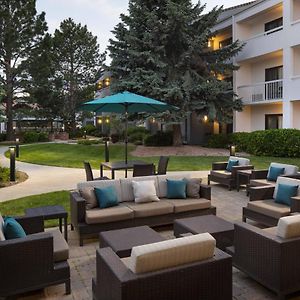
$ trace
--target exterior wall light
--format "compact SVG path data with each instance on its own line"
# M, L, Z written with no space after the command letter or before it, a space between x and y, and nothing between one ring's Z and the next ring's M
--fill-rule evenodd
M208 116L206 114L203 118L203 121L206 122L208 121Z
M107 117L105 121L107 125L108 124L110 123L110 119L108 118Z
M106 78L104 81L105 86L108 87L110 84L110 78Z
M98 118L98 124L102 124L103 123L102 118Z

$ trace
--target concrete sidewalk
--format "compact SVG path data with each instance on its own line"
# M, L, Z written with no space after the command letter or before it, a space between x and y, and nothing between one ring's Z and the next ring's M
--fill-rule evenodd
M56 167L32 164L16 161L16 168L28 174L29 178L24 182L8 187L0 189L0 202L8 201L9 200L27 196L34 195L56 191L75 189L78 182L86 181L84 169ZM8 147L0 147L0 165L3 166L9 167L9 160L4 155L5 151L7 151ZM195 171L191 172L187 171L185 172L167 172L170 173L188 173L193 175L193 177L206 177L208 172L206 171ZM120 178L124 177L124 172L119 170L116 174L116 178ZM110 171L105 171L103 175L111 177ZM95 177L99 176L99 170L94 170L94 175ZM130 171L128 176L131 176Z

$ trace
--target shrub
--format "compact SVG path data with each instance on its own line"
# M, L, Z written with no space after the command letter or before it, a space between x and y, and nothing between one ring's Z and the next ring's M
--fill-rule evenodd
M112 143L117 143L120 139L120 135L116 133L115 134L111 134L111 139Z
M137 133L144 134L144 135L149 134L149 131L144 127L130 127L127 132L128 136L129 136L133 135Z
M49 141L48 136L48 134L44 132L37 132L31 131L33 132L25 132L23 136L23 142L26 143L30 143L45 142Z
M173 143L173 134L171 131L165 132L158 131L157 133L153 135L149 135L145 137L144 141L144 145L147 146L171 146Z
M255 131L250 133L244 132L233 133L227 136L219 135L215 135L211 137L208 143L209 147L216 147L217 144L222 148L226 148L227 145L230 144L236 145L238 151L244 151L254 155L263 156L286 157L300 157L300 130L294 129L274 129L272 130L267 130Z
M99 144L102 142L99 140L78 140L77 144L84 145L90 145Z
M211 135L208 141L208 142L207 146L211 148L227 148L230 142L229 140L229 136L225 134L218 134L216 135Z
M7 140L6 139L6 134L4 133L0 133L0 142Z
M84 135L84 131L86 131L86 134L89 135L93 135L94 131L95 133L96 128L95 126L91 124L88 124L84 126L81 128L81 132L83 136Z
M9 168L1 167L0 165L0 182L8 182L10 179L10 172Z

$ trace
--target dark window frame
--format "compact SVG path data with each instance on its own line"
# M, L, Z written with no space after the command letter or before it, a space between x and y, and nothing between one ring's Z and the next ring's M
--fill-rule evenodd
M271 33L276 32L282 30L282 28L278 28L283 26L283 17L279 17L281 18L278 18L264 24L265 33L266 32L267 32L271 30L273 30L277 28L279 29L274 31Z
M228 37L230 38L227 38L219 42L219 48L221 49L232 44L233 42L233 41L232 37Z
M276 128L279 129L279 117L283 117L283 114L265 114L265 130L271 129L275 129L273 128L268 128L268 118L273 117L277 117L277 121Z

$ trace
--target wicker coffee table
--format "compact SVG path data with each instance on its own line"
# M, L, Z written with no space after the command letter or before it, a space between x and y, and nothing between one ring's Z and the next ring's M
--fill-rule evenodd
M234 226L233 224L218 217L213 215L205 215L207 216L202 216L180 219L174 221L174 234L176 237L180 237L188 233L196 234L208 232L216 239L217 247L222 250L225 250L225 248L233 245L234 231Z
M131 255L131 251L132 247L158 242L166 240L159 234L148 226L141 226L139 227L135 227L117 230L106 231L99 233L100 241L100 248L109 247L120 257L128 257Z

